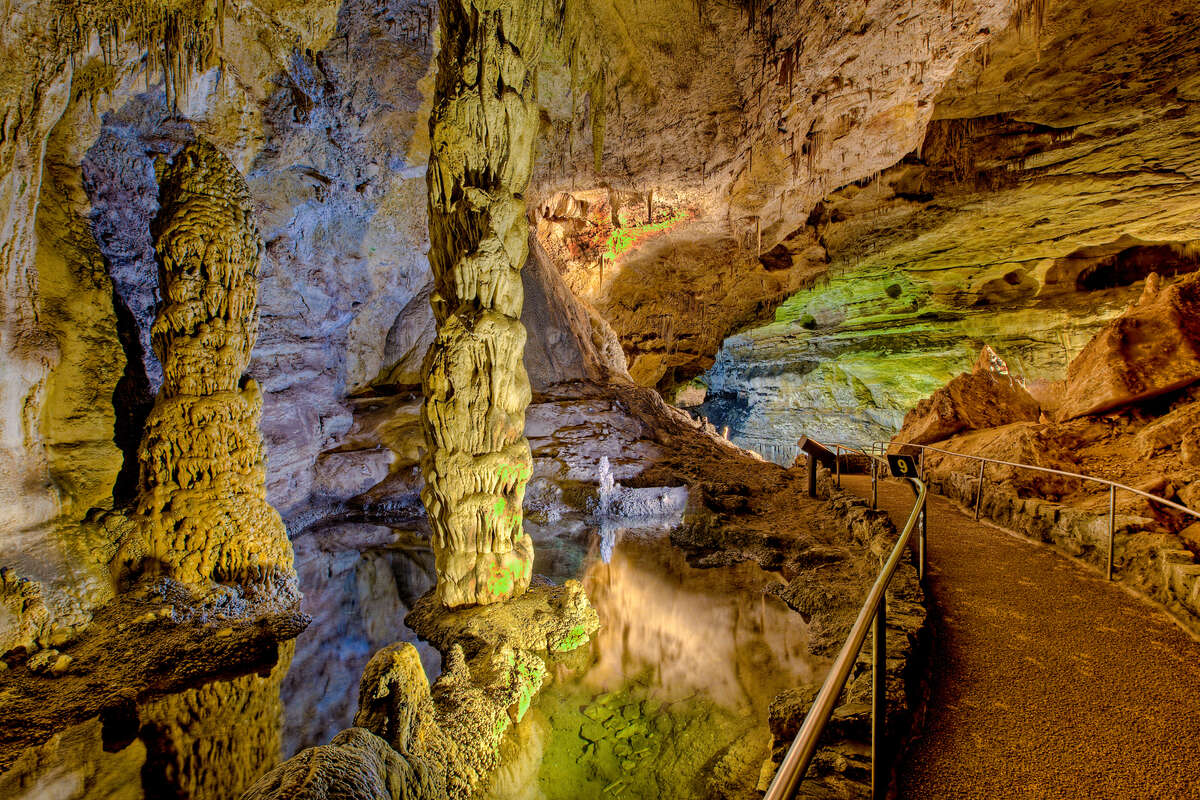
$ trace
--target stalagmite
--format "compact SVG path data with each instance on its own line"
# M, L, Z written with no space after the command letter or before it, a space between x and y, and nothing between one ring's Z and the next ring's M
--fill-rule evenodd
M184 149L166 171L160 189L161 209L152 226L159 269L161 304L152 328L152 344L163 366L164 382L147 421L138 452L140 466L139 493L133 528L118 557L119 567L138 573L157 566L182 583L271 583L285 596L295 591L292 549L280 516L266 501L264 444L258 426L263 401L256 381L243 377L257 333L257 273L262 242L252 218L247 184L227 158L209 143L200 140Z
M423 423L429 448L422 465L427 483L422 496L432 526L440 600L447 606L494 603L523 593L530 584L533 544L524 532L521 512L525 486L531 474L531 452L524 434L525 410L530 400L530 386L523 362L526 331L519 319L524 301L520 272L526 258L528 226L523 195L530 178L539 115L534 89L542 35L542 6L525 0L497 3L456 0L440 5L443 36L431 129L432 149L428 168L431 257L436 286L432 301L438 332L425 362Z

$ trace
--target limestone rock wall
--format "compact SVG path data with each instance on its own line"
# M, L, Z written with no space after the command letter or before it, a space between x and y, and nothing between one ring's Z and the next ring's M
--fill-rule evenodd
M1192 3L1173 2L1135 10L1110 0L1047 3L1043 15L994 29L992 38L960 63L933 101L933 117L921 145L876 178L846 185L825 195L809 219L830 259L828 280L793 296L777 310L774 322L730 336L707 376L710 419L732 426L735 440L759 449L802 433L860 442L892 437L907 410L969 366L982 345L991 344L1038 396L1039 385L1057 379L1093 335L1139 297L1149 271L1170 277L1196 270L1194 243L1200 235L1194 134L1198 123L1196 35L1200 22Z
M1070 364L1063 389L1065 397L1057 410L1061 418L1067 419L1099 413L1150 399L1190 385L1200 378L1200 280L1195 276L1163 289L1160 276L1152 274L1137 304L1106 326Z
M872 0L849 7L840 2L709 4L685 10L669 0L607 7L568 3L568 29L575 10L593 26L564 52L566 65L544 71L543 93L551 124L535 183L535 200L550 200L555 193L611 189L687 212L667 233L617 258L560 256L562 267L587 271L598 308L614 325L630 357L631 374L642 384L669 387L707 369L723 337L768 315L779 302L805 284L805 273L824 262L798 258L793 266L763 257L805 225L816 202L835 188L870 178L919 146L939 91L965 57L1007 26L1014 12L1028 4L1006 0L919 4L890 0ZM630 234L649 221L645 201L631 202L620 227ZM553 90L565 85L580 87L560 101ZM593 62L599 76L582 86ZM636 18L638 25L611 23Z
M927 444L945 439L959 432L994 427L1021 421L1038 421L1041 407L1020 382L1011 375L1008 368L989 348L984 348L971 372L960 375L916 405L905 417L903 426L895 437L897 441L919 444Z

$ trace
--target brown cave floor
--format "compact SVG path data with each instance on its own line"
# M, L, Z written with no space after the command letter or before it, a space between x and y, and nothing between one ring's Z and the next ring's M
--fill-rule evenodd
M923 727L899 766L900 798L1160 798L1174 800L1200 797L1200 645L1157 609L1055 551L972 520L943 497L931 497L927 573L934 631L928 704ZM899 526L913 503L911 490L895 481L880 483L880 502ZM870 496L869 478L845 477L843 485L862 496Z

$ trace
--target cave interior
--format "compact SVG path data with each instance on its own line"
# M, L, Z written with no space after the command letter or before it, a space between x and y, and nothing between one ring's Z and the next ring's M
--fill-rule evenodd
M1200 5L1187 0L575 0L5 0L0 47L0 794L13 800L535 800L832 798L1200 798L1196 719L1200 712ZM820 725L796 777L788 777L811 723Z

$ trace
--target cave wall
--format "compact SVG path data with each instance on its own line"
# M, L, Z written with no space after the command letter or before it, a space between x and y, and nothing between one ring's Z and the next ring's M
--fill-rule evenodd
M842 187L824 197L809 219L831 260L827 280L786 300L766 326L752 327L727 340L704 379L709 395L701 410L719 424L730 424L737 440L788 462L802 433L862 443L891 438L907 409L973 362L984 343L992 346L1035 389L1063 375L1067 364L1102 326L1137 298L1149 271L1183 276L1196 268L1195 245L1200 228L1195 140L1200 126L1196 9L1189 3L1169 3L1132 13L1122 4L1097 0L1087 3L1047 3L1041 26L1013 23L960 65L936 99L931 124L920 147L876 178Z
M533 189L540 202L561 191L583 194L604 188L644 197L648 192L685 217L647 245L601 263L600 253L554 252L561 269L588 273L586 298L613 324L629 357L631 374L642 384L670 388L708 369L724 336L769 315L774 307L825 269L827 256L812 242L795 247L793 265L764 264L760 257L805 228L810 210L825 193L888 168L920 144L938 93L959 62L1029 4L1004 0L912 5L902 1L700 4L688 13L669 0L659 0L627 9L618 3L608 13L624 11L639 24L608 27L596 10L603 80L591 83L584 108L544 101L549 119ZM578 69L543 70L544 83L570 84ZM599 96L607 98L602 116L594 114Z
M206 136L247 176L254 211L266 244L260 277L260 332L248 370L263 389L263 430L267 439L269 501L289 517L302 516L319 487L318 455L351 427L345 394L370 382L385 366L386 332L426 286L423 168L427 137L417 134L428 105L421 87L434 47L428 5L389 2L327 2L296 9L249 6L225 16L221 65L177 77L178 115L170 112L161 72L131 34L121 46L89 36L83 45L53 24L51 3L18 3L3 32L0 84L8 104L3 140L6 213L3 259L4 353L0 384L5 408L0 563L51 589L38 599L59 616L102 601L112 593L104 567L115 537L82 522L91 509L129 503L137 486L137 445L163 370L149 344L159 282L149 226L158 210L157 171L187 143ZM91 18L121 8L90 5Z
M669 388L707 370L708 416L733 423L735 438L763 450L823 419L822 435L873 438L895 428L904 409L966 365L987 341L1032 380L1055 370L1129 300L1127 281L1169 256L1182 272L1195 260L1195 10L1179 0L1128 14L1114 2L1028 4L1007 0L914 6L892 0L737 7L658 1L634 6L564 2L543 44L536 88L541 130L527 200L541 210L562 190L626 219L596 230L636 240L607 260L550 236L554 216L535 210L531 300L523 316L534 337L525 361L536 392L563 379L626 380ZM0 563L65 593L56 610L106 598L108 534L83 524L91 509L123 504L133 497L137 441L162 375L149 340L157 284L149 225L157 210L157 164L200 135L212 140L246 177L265 246L260 274L260 335L248 371L262 388L268 495L294 533L375 486L420 485L395 455L353 445L355 396L416 386L433 323L424 186L437 7L413 0L240 3L225 15L218 64L206 57L165 83L159 61L143 58L152 32L136 30L120 46L55 25L62 4L24 0L0 32L0 95L6 101L0 163L4 192L0 343ZM84 18L96 24L129 8L117 2L88 5ZM144 11L188 6L183 0L155 0Z

